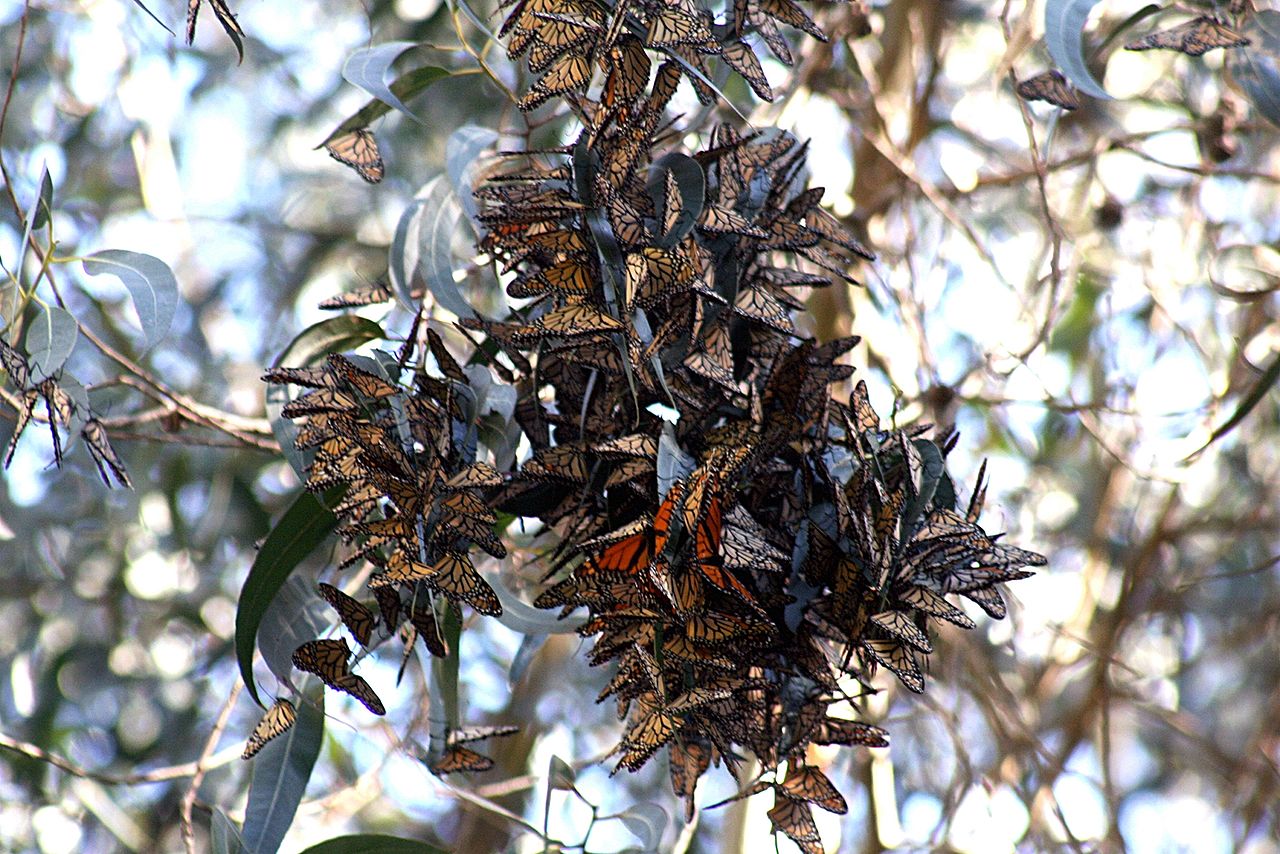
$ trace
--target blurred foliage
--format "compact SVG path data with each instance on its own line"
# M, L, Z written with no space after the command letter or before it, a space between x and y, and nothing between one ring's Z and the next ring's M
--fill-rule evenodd
M1010 620L938 635L929 694L907 696L882 675L862 714L894 732L888 751L835 751L820 758L849 800L849 815L820 826L828 848L1083 849L1276 851L1280 789L1280 518L1276 367L1280 347L1276 132L1235 84L1236 57L1113 50L1092 71L1115 101L1084 100L1072 113L1017 99L1013 87L1048 63L1037 4L894 0L810 7L831 41L796 43L795 69L764 63L777 100L757 106L741 80L723 88L757 127L779 126L810 142L813 182L828 188L824 202L879 255L864 289L824 289L809 300L816 336L863 335L853 358L882 415L960 428L950 467L962 483L989 457L989 525L1051 557L1048 568L1010 591ZM41 406L4 476L0 660L0 847L22 850L177 850L188 805L200 847L242 822L251 769L236 759L261 710L241 696L233 642L237 600L258 544L293 501L300 483L275 446L258 377L300 331L320 319L319 300L382 278L399 217L428 178L444 169L446 139L467 123L547 146L562 142L563 122L521 119L509 94L528 85L493 45L478 48L484 65L457 43L486 44L464 9L407 0L393 4L259 4L235 10L246 35L244 63L215 21L203 19L190 49L129 3L0 6L0 66L14 77L0 136L6 186L0 221L6 324L19 304L13 277L34 282L42 261L19 248L47 166L54 192L39 236L54 260L37 296L57 294L84 329L65 366L87 392L136 488L106 491L82 442L55 468ZM393 834L460 850L500 850L548 824L553 837L616 851L660 827L645 801L676 811L661 767L609 778L599 761L618 736L611 710L582 702L606 683L560 634L527 645L520 634L483 620L467 627L461 689L473 718L524 725L520 735L493 743L494 770L462 790L440 784L398 737L429 712L417 703L432 673L412 663L396 690L397 661L369 660L361 669L389 706L385 726L345 699L335 703L315 771L284 847L291 850L353 832ZM454 71L408 103L425 125L393 112L373 123L388 175L372 187L315 148L369 99L340 75L353 51L394 40L421 43L395 70L431 65ZM148 351L118 279L86 276L77 260L104 248L149 253L175 270L180 297L169 335ZM736 851L769 828L763 815L737 804L703 813L685 837L671 824L655 847ZM1087 41L1100 41L1130 20L1108 3L1095 10ZM531 554L518 528L504 571L532 576ZM703 807L735 792L724 773L703 787ZM303 562L307 579L334 562L325 548ZM1125 40L1179 20L1137 20ZM5 385L6 436L21 402ZM152 7L176 32L184 9ZM576 793L566 787L556 755L573 764ZM475 8L491 30L501 16ZM686 86L678 104L700 110Z

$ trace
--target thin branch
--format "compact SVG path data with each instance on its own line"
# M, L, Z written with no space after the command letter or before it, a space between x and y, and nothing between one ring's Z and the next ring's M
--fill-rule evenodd
M192 811L198 789L211 765L210 760L229 719L244 684L237 679L212 729L200 757L195 764L195 770L190 784L181 801L181 833L187 854L196 854L194 830L192 819Z

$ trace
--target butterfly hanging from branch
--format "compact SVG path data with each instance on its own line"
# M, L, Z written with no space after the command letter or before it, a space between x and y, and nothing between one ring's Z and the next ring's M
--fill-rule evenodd
M1061 72L1051 69L1019 82L1016 87L1016 93L1025 100L1041 100L1072 111L1082 106L1079 94L1070 84Z
M232 41L236 48L239 62L243 62L244 54L244 33L230 9L224 0L188 0L186 39L189 46L193 43L199 10L202 2L208 2L222 27Z
M1125 50L1138 51L1157 49L1167 49L1198 57L1213 49L1243 47L1251 44L1251 40L1211 16L1201 16L1175 27L1153 33L1125 44Z

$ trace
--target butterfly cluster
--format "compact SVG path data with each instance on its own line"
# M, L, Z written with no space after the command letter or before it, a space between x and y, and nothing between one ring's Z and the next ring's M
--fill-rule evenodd
M931 617L973 627L947 594L966 595L995 617L1005 613L998 585L1021 577L1043 557L1001 544L978 525L982 489L962 512L943 464L951 443L881 426L861 382L840 402L853 369L839 362L857 338L821 344L803 338L795 324L805 291L843 281L869 252L819 205L823 190L804 186L805 146L785 133L743 135L722 123L702 151L663 150L662 118L686 66L668 58L631 101L606 106L619 120L586 124L576 141L560 149L509 154L477 192L483 249L497 261L520 308L504 321L465 320L509 364L518 395L515 413L532 455L493 498L500 510L540 520L556 537L538 607L588 610L581 634L596 637L589 661L617 668L599 699L613 699L627 727L617 747L618 767L636 771L661 749L668 751L673 789L692 813L697 780L715 763L740 773L749 752L765 771L743 793L774 790L773 825L806 850L821 851L812 806L843 813L846 802L807 756L810 744L884 745L884 730L829 713L883 666L912 691L922 691Z
M312 388L284 409L287 417L306 417L297 445L316 449L308 488L347 487L338 511L353 557L377 565L370 587L402 596L497 614L501 606L468 557L475 547L501 559L495 512L540 522L544 577L537 607L588 612L580 634L595 638L589 663L614 667L600 699L613 701L626 726L617 747L617 768L635 771L665 749L673 789L692 815L697 782L710 767L723 765L741 779L751 755L763 772L742 784L742 796L772 790L774 827L807 851L822 851L811 808L843 813L847 804L808 752L812 745L885 746L887 732L844 715L882 667L913 691L922 691L934 618L964 627L974 624L948 595L965 596L996 618L1005 614L999 587L1045 561L1040 555L1005 545L979 525L983 486L963 508L944 461L956 438L927 439L927 428L896 429L882 424L844 358L858 338L817 343L796 324L811 289L856 282L853 271L873 255L820 204L824 190L807 186L806 146L787 133L714 126L701 149L681 149L667 113L685 78L707 99L704 59L719 56L768 98L772 94L742 36L755 32L783 59L791 58L778 23L820 34L792 0L738 1L724 24L689 2L592 4L563 0L521 0L502 25L511 53L540 75L519 104L528 111L555 97L571 106L582 125L575 139L560 147L501 153L475 190L480 250L496 264L511 302L508 317L459 320L475 347L466 372L429 329L428 347L443 378L405 369L409 350L367 366L336 356L323 368L272 371L267 379ZM463 411L470 371L483 366L515 389L514 427L530 451L516 470L501 473L479 462ZM315 641L344 655L320 673L307 646L296 663L350 694L345 642ZM377 625L332 588L323 592L360 643ZM478 770L487 763L458 736L446 745L450 770Z

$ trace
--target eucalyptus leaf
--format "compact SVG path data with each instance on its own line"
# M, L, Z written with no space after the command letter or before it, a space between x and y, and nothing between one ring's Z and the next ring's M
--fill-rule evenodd
M245 849L238 827L226 815L220 808L213 806L211 810L210 841L212 851L216 854L241 854Z
M576 773L572 766L559 757L553 754L549 762L548 777L550 788L558 790L572 790L576 783Z
M418 233L419 243L419 270L427 287L439 305L461 318L476 317L477 313L462 295L454 279L454 257L453 246L463 214L462 207L446 181L440 176L432 182L421 217Z
M362 834L334 838L305 849L301 854L450 854L446 851L423 842L379 834Z
M1112 98L1089 71L1084 57L1083 33L1090 12L1099 0L1046 0L1045 13L1045 40L1052 57L1065 76L1082 92L1096 98L1107 100Z
M176 310L178 295L177 281L171 269L161 260L151 255L124 250L109 249L95 253L83 260L83 269L91 276L109 274L119 278L129 291L143 334L143 350L150 349L168 333Z
M43 228L51 219L52 211L54 187L46 165L42 170L42 176L40 180L40 190L35 207L32 222L34 229Z
M337 519L313 494L303 492L269 534L261 547L242 588L236 612L235 643L241 676L253 699L262 706L252 669L253 656L262 620L276 595L294 569L324 541L336 525Z
M496 142L498 134L491 129L472 125L465 125L450 135L446 145L446 173L454 193L460 200L469 223L477 224L477 207L470 180L481 152Z
M666 827L669 822L669 816L661 806L651 802L641 802L635 804L615 817L623 823L631 833L639 839L644 851L655 852L659 850Z
M324 734L323 691L316 682L316 689L297 705L297 717L293 726L280 736L267 743L252 761L253 768L245 814L245 822L241 836L245 850L254 854L269 854L276 851L288 830L306 788L319 753Z
M77 322L69 312L57 306L49 305L33 321L27 333L26 342L31 378L36 382L54 375L61 369L73 351L79 331Z
M343 78L367 92L374 97L422 124L421 119L406 107L387 82L391 66L402 54L419 45L415 42L403 41L395 41L356 51L345 61L342 71Z
M41 199L43 198L46 181L52 186L48 171L47 162L42 167L39 182L41 189L28 211L18 254L18 260L14 268L14 275L20 275L26 258L26 254L30 244L32 234L37 225L37 220L41 219Z
M1280 126L1280 61L1275 54L1260 49L1242 48L1227 52L1227 65L1231 74L1260 114L1274 125ZM1280 11L1262 10L1250 18L1241 29L1241 33L1252 41L1254 45L1266 45L1280 42Z
M294 674L292 655L302 644L317 638L325 628L326 603L316 594L314 586L297 575L289 577L277 592L263 616L259 627L258 648L270 671L282 681L289 681Z
M495 591L502 606L503 613L495 619L514 632L525 634L565 634L573 632L587 620L581 616L571 616L561 620L554 612L538 609L526 604L517 596L508 589L494 571L484 572L485 579Z
M450 76L452 72L444 68L432 66L424 66L407 72L394 80L389 87L391 94L402 101L406 101L419 94L435 82ZM390 104L375 97L341 123L317 148L322 147L348 132L367 127L373 121L388 113L392 108Z

